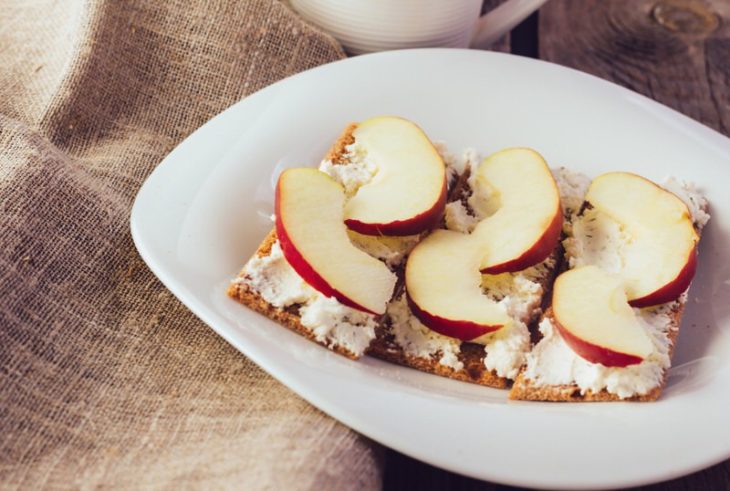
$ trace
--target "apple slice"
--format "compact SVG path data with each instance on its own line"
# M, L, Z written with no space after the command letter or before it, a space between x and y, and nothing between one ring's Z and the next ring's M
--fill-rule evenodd
M695 273L697 261L697 246L699 238L693 226L690 213L686 205L676 196L641 176L623 172L612 172L600 176L592 181L585 199L591 206L620 224L631 238L623 247L622 275L625 280L628 299L632 306L643 307L661 304L675 299L688 288Z
M441 334L464 340L470 340L498 329L510 322L508 315L498 304L484 295L481 290L481 277L479 266L483 251L481 244L471 236L447 230L436 230L415 247L407 261L405 276L406 286L409 304L414 315L427 327Z
M563 217L559 191L551 172L542 156L533 150L525 148L510 148L498 152L485 159L476 170L472 183L474 191L474 205L478 212L489 215L478 224L473 233L484 245L484 255L480 264L481 273L495 274L522 270L546 259L556 247L562 229Z
M385 264L355 247L349 239L343 220L345 196L342 186L325 174L315 169L299 168L285 170L279 177L275 196L276 232L285 258L297 273L311 286L326 296L335 298L343 304L373 314L383 314L392 295L396 281L396 275L389 270Z
M599 363L608 367L622 367L639 363L650 355L654 350L652 342L628 302L624 288L624 284L620 276L610 274L595 266L585 266L564 272L555 281L552 302L552 309L555 323L562 337L575 353L592 363Z
M414 235L435 226L442 216L446 204L447 183L444 163L434 146L422 130L412 122L398 117L377 117L361 122L353 132L355 142L363 148L368 159L372 160L377 167L377 172L371 181L361 187L345 206L345 223L351 230L368 235Z

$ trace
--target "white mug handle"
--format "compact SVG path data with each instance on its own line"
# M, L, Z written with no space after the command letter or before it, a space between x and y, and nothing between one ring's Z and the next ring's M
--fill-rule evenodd
M482 17L477 21L475 30L470 43L470 48L486 49L494 42L516 26L520 22L530 15L534 11L541 7L548 0L508 0Z

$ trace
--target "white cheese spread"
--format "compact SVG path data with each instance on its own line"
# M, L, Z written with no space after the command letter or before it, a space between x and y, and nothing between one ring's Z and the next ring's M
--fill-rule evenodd
M319 294L305 282L294 270L284 258L279 242L275 241L268 256L260 257L256 255L249 260L244 269L244 276L238 280L244 282L260 295L267 302L278 308L283 308L295 304L303 304L314 298Z
M447 229L466 234L472 232L480 220L475 216L470 213L461 201L454 201L447 204L445 208L445 221Z
M308 285L287 262L277 241L272 247L270 254L264 257L255 256L245 266L243 276L237 280L245 283L260 295L265 301L278 308L283 308L293 305L299 305L302 324L312 330L317 340L331 347L342 347L360 357L375 337L376 320L374 316L343 305L333 298L326 297Z
M572 171L563 167L551 169L554 178L558 187L561 199L561 203L564 209L564 214L569 217L578 212L582 205L589 186L591 181L589 177L581 173Z
M487 370L494 371L498 376L512 379L516 377L524 363L525 357L531 346L529 331L525 323L515 320L512 324L493 333L483 336L479 339L479 343L484 345L485 353L484 364Z
M371 236L362 234L352 231L347 232L353 244L361 250L378 259L386 263L391 269L395 269L404 262L407 256L420 240L420 235L402 236L398 237L394 236Z
M457 231L461 233L471 233L482 217L477 216L468 210L461 201L454 201L446 205L444 217L447 229ZM461 158L457 158L452 154L447 151L445 145L439 144L437 148L447 164L447 168L454 169L460 174L464 173L467 169L474 169L479 163L481 159L480 155L473 148L468 148L462 152Z
M616 221L596 209L588 209L580 216L576 216L573 220L571 234L563 242L570 269L586 265L595 265L608 272L615 273L620 273L625 265L624 252L626 247L632 240L627 231Z
M389 304L387 311L391 324L391 331L397 343L407 355L420 358L429 359L437 357L440 364L451 368L457 371L463 369L463 364L458 358L460 351L460 341L453 338L441 335L425 327L411 312L404 295Z
M377 165L373 160L369 158L366 149L356 142L345 147L344 162L336 164L329 160L322 161L318 169L327 174L343 186L347 197L351 197L355 195L360 187L370 182L377 173L378 169Z
M318 294L314 299L304 304L300 309L301 323L312 330L317 340L331 346L335 345L343 347L358 356L362 355L375 337L375 328L377 324L374 316L343 305L334 298Z
M693 183L683 181L679 181L673 177L666 177L662 183L663 187L680 198L687 206L694 222L698 229L702 229L710 219L710 215L707 211L708 204L706 198L700 194Z

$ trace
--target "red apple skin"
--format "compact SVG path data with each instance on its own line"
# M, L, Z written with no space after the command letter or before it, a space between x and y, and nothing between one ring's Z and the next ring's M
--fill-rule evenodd
M598 363L608 367L624 367L640 363L644 360L637 356L613 351L604 347L598 346L581 339L574 335L560 323L554 313L551 317L561 336L574 352L584 359L592 363Z
M640 298L629 300L629 304L633 307L641 308L653 306L675 300L688 288L695 274L697 266L697 245L695 245L690 252L686 264L678 274L675 279L653 292Z
M297 249L287 233L283 223L280 205L281 181L277 183L275 198L275 224L276 234L279 241L284 256L287 261L292 267L301 277L305 281L316 290L328 297L333 297L343 304L347 306L370 314L377 315L377 314L353 301L342 294L329 285L327 281L318 274L304 258Z
M482 274L498 274L508 272L520 271L539 263L546 259L555 249L560 238L562 230L563 220L562 206L558 205L557 210L551 222L539 240L529 249L517 258L503 263L491 266L480 270Z
M447 319L433 315L419 308L417 304L411 299L410 295L406 294L407 302L413 314L428 328L440 334L465 341L471 340L488 333L493 332L504 326L501 325L481 325L468 321Z
M399 236L414 235L430 229L436 226L439 222L443 214L445 208L447 196L447 181L444 175L444 177L442 189L438 199L431 208L409 219L380 224L362 222L358 220L350 219L345 220L346 226L351 230L365 235L380 236Z

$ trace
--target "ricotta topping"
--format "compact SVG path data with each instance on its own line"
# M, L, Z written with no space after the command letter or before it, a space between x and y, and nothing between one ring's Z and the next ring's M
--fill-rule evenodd
M336 164L329 160L322 161L318 169L327 174L343 186L347 197L351 197L355 195L360 187L370 182L377 173L378 169L377 165L373 160L369 158L366 149L361 145L356 142L345 147L344 162Z
M471 233L476 226L483 217L479 216L467 208L462 201L454 201L446 205L444 217L447 229L457 231L461 233ZM469 148L462 153L460 160L451 154L448 161L451 167L458 170L461 175L467 169L475 169L481 161L481 156L476 150ZM467 185L471 186L472 181L468 180Z
M420 240L420 235L402 236L398 237L394 236L371 236L362 234L352 231L348 231L349 238L355 246L372 256L385 262L391 269L395 269L403 263L410 252Z
M449 176L460 176L468 167L472 168L479 163L480 157L476 150L472 148L468 148L463 151L461 156L457 156L449 150L446 144L440 141L434 142L434 146L443 160L448 172Z
M596 209L588 209L580 216L575 217L573 221L571 235L565 239L563 243L569 263L569 267L573 268L586 265L595 265L610 273L620 273L625 263L624 252L626 245L630 243L631 237L619 223Z
M680 181L673 177L666 177L662 183L663 187L677 196L687 205L693 220L698 229L702 229L706 225L710 218L710 214L706 211L708 204L706 198L700 194L693 183L684 181Z
M576 354L565 342L549 318L544 318L538 326L543 337L526 357L526 364L524 376L536 385L578 385L582 395L589 391L596 393L604 389L622 398L646 394L663 382L664 372L670 365L670 344L668 336L672 323L671 312L678 307L679 302L675 301L655 307L634 310L652 340L655 350L653 354L639 364L623 367L608 367L587 361ZM686 300L686 292L682 301Z
M564 209L564 214L569 217L577 213L581 207L591 181L589 177L581 173L572 171L563 167L552 169L553 176L558 187L561 199L561 203Z
M404 296L390 303L387 312L391 322L391 330L397 343L408 355L420 358L429 359L436 357L441 365L447 366L457 371L463 369L464 365L459 359L461 342L456 339L436 333L425 326L413 315ZM502 377L515 378L524 362L524 356L530 345L530 336L526 325L520 321L515 323L496 332L485 335L478 339L479 344L484 344L486 353L484 361L485 367Z
M356 355L361 356L375 337L376 322L374 316L343 305L334 298L318 294L315 298L301 307L300 312L302 324L312 330L317 340L331 346L335 345L344 347Z
M539 281L551 269L555 267L555 260L551 257L539 264L518 272L482 276L482 289L484 294L498 303L507 313L514 322L497 331L469 341L484 345L485 355L484 362L486 369L494 371L497 375L508 378L515 378L524 363L526 353L531 349L530 336L527 324L538 318L541 313L541 304L543 293L543 288Z
M586 209L582 215L574 217L567 237L563 243L569 262L569 267L573 268L585 265L596 265L609 272L616 273L620 272L624 264L624 249L631 240L630 236L620 225L605 214L595 209ZM692 184L680 182L673 178L667 178L664 183L666 189L678 196L687 205L695 225L700 229L708 222L710 215L706 212L707 202L696 190Z
M330 347L342 347L360 357L375 337L376 320L374 316L343 305L333 298L326 297L307 284L288 263L284 257L278 240L272 247L269 255L264 257L255 256L245 266L243 276L237 280L245 283L260 295L265 301L278 308L300 305L301 324L312 329L316 339Z
M484 364L487 369L502 377L513 379L517 376L524 363L526 355L530 348L530 335L526 323L515 321L510 325L490 334L483 336L479 339L480 344L484 344L485 353Z
M263 257L255 256L251 258L244 268L244 276L238 280L246 283L270 304L278 308L283 308L295 304L303 304L315 298L319 293L308 285L295 271L284 258L279 242L277 240L273 245L269 255Z
M390 303L386 310L391 322L391 331L394 335L397 343L407 355L428 359L438 356L438 362L442 365L447 366L457 371L463 369L463 364L458 358L460 351L460 342L456 339L439 334L427 328L412 314L404 295Z
M447 204L445 208L445 221L447 229L466 234L472 232L480 220L475 216L470 213L461 201L454 201Z

